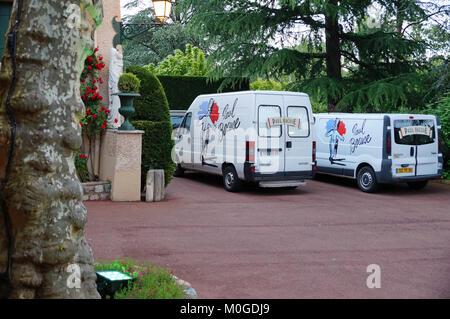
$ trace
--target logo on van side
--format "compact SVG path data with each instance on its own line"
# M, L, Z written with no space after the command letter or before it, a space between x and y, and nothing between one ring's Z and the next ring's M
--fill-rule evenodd
M344 122L337 118L335 119L330 119L326 124L326 132L325 136L330 137L330 141L329 145L330 149L330 155L329 159L330 163L338 165L345 166L345 164L339 162L346 160L343 158L336 158L338 150L339 141L345 141L344 135L346 134L346 127Z
M204 118L209 116L213 124L218 121L219 117L219 106L216 104L212 98L209 102L209 103L205 101L200 105L200 109L198 113L199 117L199 120L202 120Z
M222 118L221 123L217 123L220 117L220 109L218 104L211 98L208 103L206 101L200 104L198 114L199 118L202 122L202 129L204 132L209 130L211 128L218 129L220 132L220 141L224 138L228 131L237 129L240 125L240 121L239 117L235 117L235 109L238 102L238 98L236 98L231 108L229 104L224 105L226 106L222 108ZM208 117L212 122L207 121Z

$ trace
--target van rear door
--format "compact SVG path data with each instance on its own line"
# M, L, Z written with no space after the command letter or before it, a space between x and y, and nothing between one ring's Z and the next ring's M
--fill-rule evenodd
M393 147L392 151L393 177L401 177L427 175L432 175L437 174L438 148L435 119L429 117L419 116L410 116L406 118L400 115L397 116L393 115Z
M285 170L287 177L290 172L308 171L312 171L312 144L310 122L310 116L306 103L298 103L302 101L297 97L285 96L285 102L287 117L291 120L295 119L294 124L290 123L285 126L286 130L285 157Z
M256 94L257 116L257 122L258 139L256 147L255 158L256 166L260 173L265 174L284 174L285 138L283 125L273 125L270 123L270 119L285 117L283 110L283 100L281 95L264 95Z

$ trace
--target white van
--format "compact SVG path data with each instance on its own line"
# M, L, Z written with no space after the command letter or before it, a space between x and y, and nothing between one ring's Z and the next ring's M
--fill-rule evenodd
M175 161L177 165L175 176L181 176L186 169L222 175L225 189L229 191L239 191L244 181L256 182L262 187L286 187L293 188L304 184L304 180L313 178L313 141L311 128L312 111L308 95L303 93L268 91L245 91L229 93L204 95L198 96L187 111L182 123L175 133Z
M372 192L376 191L378 183L391 183L406 182L411 188L418 189L425 187L428 180L441 177L443 160L440 148L440 126L438 117L431 115L405 114L357 114L335 113L323 113L315 115L314 131L317 142L317 172L347 177L356 179L360 189L365 192Z

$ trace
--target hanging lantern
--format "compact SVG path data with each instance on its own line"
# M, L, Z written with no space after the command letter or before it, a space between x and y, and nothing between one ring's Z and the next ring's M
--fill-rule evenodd
M153 0L154 11L156 18L160 20L162 22L167 19L169 18L172 8L173 3L169 0Z

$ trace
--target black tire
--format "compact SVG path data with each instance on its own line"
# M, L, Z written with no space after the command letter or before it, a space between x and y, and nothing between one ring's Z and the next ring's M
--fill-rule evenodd
M176 167L174 174L174 177L183 177L184 175L184 171L185 171L181 166L180 164L177 164Z
M426 186L428 182L427 180L423 181L409 182L407 183L410 188L416 190L420 190L426 187Z
M373 193L377 191L378 187L378 184L374 170L370 167L368 166L364 166L358 171L357 178L357 182L358 186L361 191L369 193Z
M225 189L230 192L237 192L241 190L243 186L243 182L239 179L236 171L234 167L230 165L230 166L225 167L223 171L223 184Z

